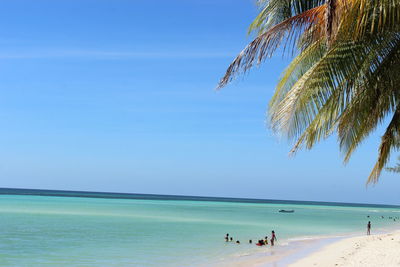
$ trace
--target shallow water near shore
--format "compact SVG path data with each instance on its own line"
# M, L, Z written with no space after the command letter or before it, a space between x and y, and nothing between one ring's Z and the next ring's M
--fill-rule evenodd
M79 266L204 266L254 257L264 254L273 256L267 248L254 246L257 240L268 235L275 229L279 241L274 249L277 253L285 253L285 248L293 248L293 242L324 236L334 236L352 233L364 233L367 221L372 221L373 231L379 231L400 226L399 222L387 218L400 216L400 210L396 208L309 205L295 204L248 203L209 201L132 199L123 199L14 195L0 195L0 248L1 252L0 265L37 266L48 265ZM223 242L226 233L241 241L240 245L230 242ZM279 209L295 209L294 213L278 213ZM248 244L249 239L253 240L253 245Z

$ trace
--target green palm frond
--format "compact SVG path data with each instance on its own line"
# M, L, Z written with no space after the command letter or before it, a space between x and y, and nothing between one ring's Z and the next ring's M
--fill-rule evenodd
M280 46L283 40L290 40L295 44L300 37L304 29L308 28L317 23L324 11L324 7L318 7L308 10L303 13L287 19L271 28L266 32L260 35L251 42L235 59L230 65L227 70L226 73L219 83L218 88L222 88L236 76L247 71L252 68L255 64L259 64L274 53L276 49Z
M381 139L381 143L379 148L379 152L378 159L368 179L367 183L376 183L378 180L382 170L385 166L390 158L390 154L393 148L399 148L400 144L400 106L399 104L384 134Z
M323 41L317 41L309 46L300 54L295 58L292 61L285 71L283 73L276 88L275 92L270 102L270 109L275 109L277 105L282 100L285 95L294 85L299 78L303 76L306 71L310 68L318 61L322 58L326 50L326 48Z
M400 81L400 0L325 0L321 1L291 0L259 0L260 13L250 26L249 31L258 33L257 37L245 48L231 64L217 87L223 87L239 74L246 72L255 65L259 64L274 53L279 46L290 44L297 54L282 75L269 105L269 119L273 130L295 140L292 153L304 146L309 149L316 143L334 133L338 135L339 146L344 155L344 161L347 162L355 150L364 139L388 118L391 118L380 144L377 161L368 179L368 184L377 182L381 172L389 160L391 152L400 148L400 91L398 87Z
M272 103L270 111L271 115L271 122L275 130L282 132L288 131L287 133L289 138L295 138L301 135L303 131L311 122L320 109L330 97L335 89L340 85L346 84L346 80L356 71L361 60L353 54L355 49L361 49L361 46L357 45L352 42L348 42L337 46L329 51L309 69L287 93L285 93L285 98L278 104Z
M390 167L386 168L387 171L396 173L400 173L400 162L399 164L400 160L400 155L397 160L399 161L397 162L395 167Z
M364 64L360 65L360 74L355 85L355 94L344 114L342 115L338 130L340 142L340 146L345 153L345 161L348 161L351 155L355 149L363 140L367 136L381 123L382 123L388 114L394 112L398 95L396 83L400 82L399 78L400 72L398 65L400 61L400 40L398 36L393 36L393 38L382 40L369 52L369 56L365 59Z
M301 14L306 11L324 4L325 0L258 0L257 3L260 9L259 14L249 26L248 33L255 32L259 35L267 31L274 26L294 16Z
M400 18L400 2L397 0L353 0L353 5L350 9L348 21L352 20L356 25L355 29L353 33L357 39L361 39L364 35L371 34L377 34L391 32L397 32L400 28L399 22Z

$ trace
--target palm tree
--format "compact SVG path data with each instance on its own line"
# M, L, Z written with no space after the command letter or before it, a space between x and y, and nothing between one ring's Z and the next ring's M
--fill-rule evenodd
M269 117L272 129L295 141L291 154L304 146L309 150L316 143L336 132L345 163L361 142L382 123L388 122L379 147L377 161L366 183L377 182L382 170L389 160L391 152L400 147L400 88L396 87L400 84L400 0L259 0L260 12L249 28L249 33L255 33L256 37L233 61L218 85L219 89L228 84L234 77L250 70L254 65L258 65L274 54L279 46L283 46L285 51L291 52L295 55L292 61L282 75L269 106Z

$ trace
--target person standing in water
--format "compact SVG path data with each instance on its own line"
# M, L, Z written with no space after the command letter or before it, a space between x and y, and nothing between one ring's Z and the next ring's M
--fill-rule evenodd
M371 222L369 221L367 225L367 235L370 235L371 226Z
M225 237L225 241L228 242L229 240L229 233L227 233Z
M277 239L274 231L274 229L271 234L271 238L270 243L271 241L271 246L274 246L274 242L278 240Z

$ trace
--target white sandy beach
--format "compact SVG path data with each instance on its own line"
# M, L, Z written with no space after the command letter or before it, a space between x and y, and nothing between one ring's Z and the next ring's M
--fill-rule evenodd
M294 263L289 265L290 267L329 266L364 266L400 266L400 231L394 231L396 232L376 235L354 237L343 239L327 246L316 252Z
M325 267L335 267L342 266L351 267L358 266L356 267L396 266L400 266L400 229L389 233L358 236L313 239L300 241L284 249L280 250L273 249L268 247L264 253L232 260L234 261L221 262L214 266L257 267L287 266L292 267L310 267L314 266Z

